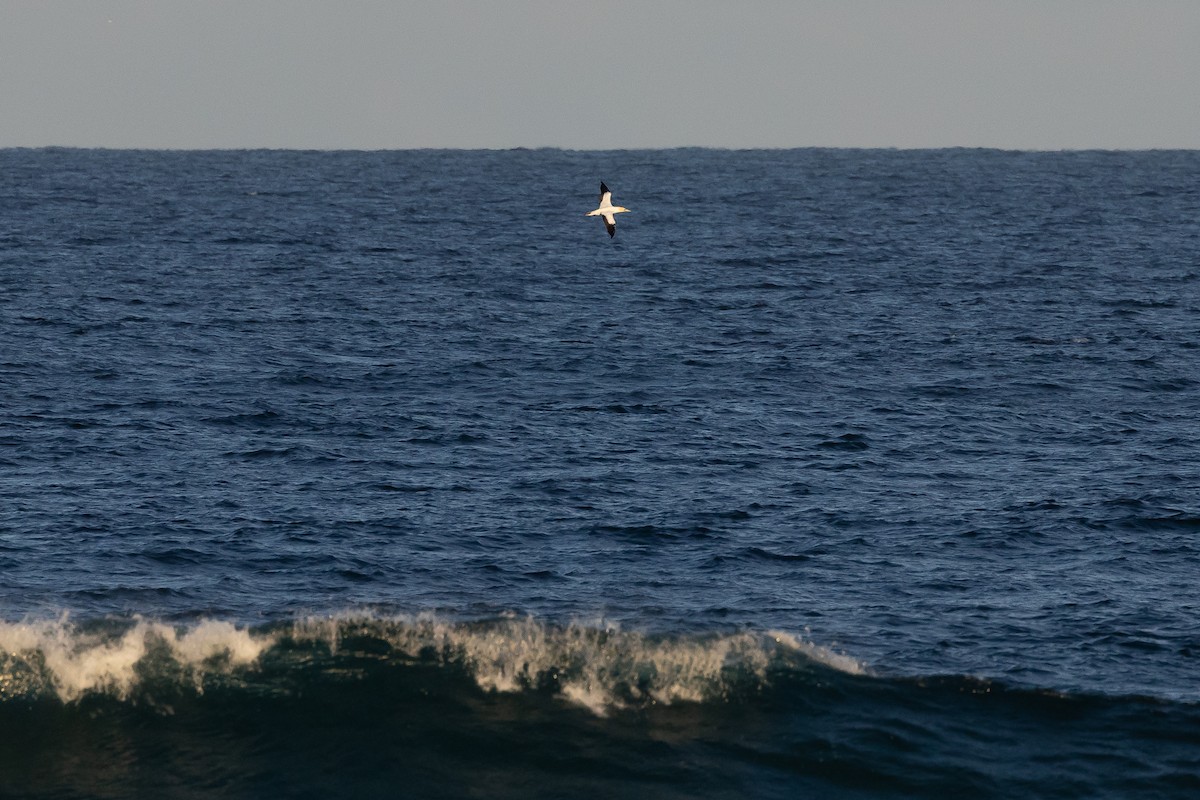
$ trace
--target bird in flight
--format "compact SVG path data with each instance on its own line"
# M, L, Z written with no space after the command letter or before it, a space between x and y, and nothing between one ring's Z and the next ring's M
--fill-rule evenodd
M629 212L629 209L619 206L613 206L611 200L611 192L605 184L601 181L600 188L600 196L598 208L588 213L587 216L603 216L605 225L610 238L615 236L615 213Z

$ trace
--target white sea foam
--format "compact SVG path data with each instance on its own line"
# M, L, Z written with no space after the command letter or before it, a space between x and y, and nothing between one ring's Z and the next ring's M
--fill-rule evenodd
M861 662L849 656L819 645L800 639L792 634L779 631L769 631L768 634L778 645L802 654L811 660L845 673L853 675L863 675L867 673L865 665Z
M861 662L782 631L666 637L623 631L614 624L549 625L530 618L511 618L485 623L452 622L429 616L400 619L329 618L306 620L295 625L293 635L296 639L319 638L336 652L344 639L362 634L383 638L395 650L410 658L429 657L466 666L479 687L488 691L511 692L549 686L567 700L601 714L623 706L719 700L748 685L760 688L768 683L770 667L781 659L793 663L801 659L854 675L865 672Z
M186 663L199 663L215 658L228 657L230 665L243 666L255 663L275 637L265 636L254 636L247 630L224 621L210 620L202 622L178 635L172 628L160 632L168 641L174 653Z
M212 671L253 664L271 643L271 637L255 637L248 631L223 621L204 621L182 628L137 618L124 631L81 629L64 616L57 620L24 621L16 623L0 622L0 653L11 665L19 663L24 673L37 675L64 701L72 701L89 692L108 692L124 699L139 682L138 665L153 652L165 653L200 687L204 675Z
M80 626L67 619L0 623L0 697L49 691L68 702L97 691L128 699L148 675L180 681L202 692L208 677L253 669L268 650L278 646L282 657L297 669L307 669L322 650L335 660L352 656L369 639L386 643L384 650L369 646L373 657L455 666L469 674L481 689L494 692L547 691L598 714L629 706L717 701L770 685L773 672L817 664L854 675L865 672L862 663L795 635L778 631L665 636L649 635L601 622L558 625L516 616L481 622L452 621L432 615L384 617L361 613L299 619L286 630L256 631L221 620L204 620L180 626L139 618Z

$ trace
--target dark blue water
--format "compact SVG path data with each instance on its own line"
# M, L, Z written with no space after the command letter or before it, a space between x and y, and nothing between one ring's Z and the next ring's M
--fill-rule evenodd
M1200 789L1200 152L833 151L177 152L0 149L0 797L396 797L1193 797ZM590 212L603 179L625 207L612 241Z

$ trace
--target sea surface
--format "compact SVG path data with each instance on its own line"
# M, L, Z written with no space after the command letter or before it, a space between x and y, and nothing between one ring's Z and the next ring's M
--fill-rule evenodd
M615 798L1190 798L1200 796L1200 152L1017 152L978 150L204 152L0 149L0 798ZM602 179L624 207L612 240L592 211Z

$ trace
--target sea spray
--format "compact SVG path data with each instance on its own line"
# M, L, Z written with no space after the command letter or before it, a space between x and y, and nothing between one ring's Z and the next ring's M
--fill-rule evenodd
M860 662L784 632L746 632L661 636L625 630L612 623L554 625L528 617L511 617L482 621L449 621L429 614L411 617L326 617L296 621L289 634L296 641L322 641L333 653L344 652L366 639L384 643L394 659L431 661L465 670L481 690L498 692L549 691L599 714L622 707L720 700L744 691L758 691L769 683L772 668L820 665L856 675L864 671Z
M225 621L207 620L180 627L138 617L125 620L106 620L88 625L77 625L66 614L56 620L26 620L18 623L0 622L0 696L51 694L68 703L90 693L103 693L127 700L146 674L146 663L155 657L168 659L175 672L201 692L206 674L251 666L272 643L271 635L252 635L249 630Z

